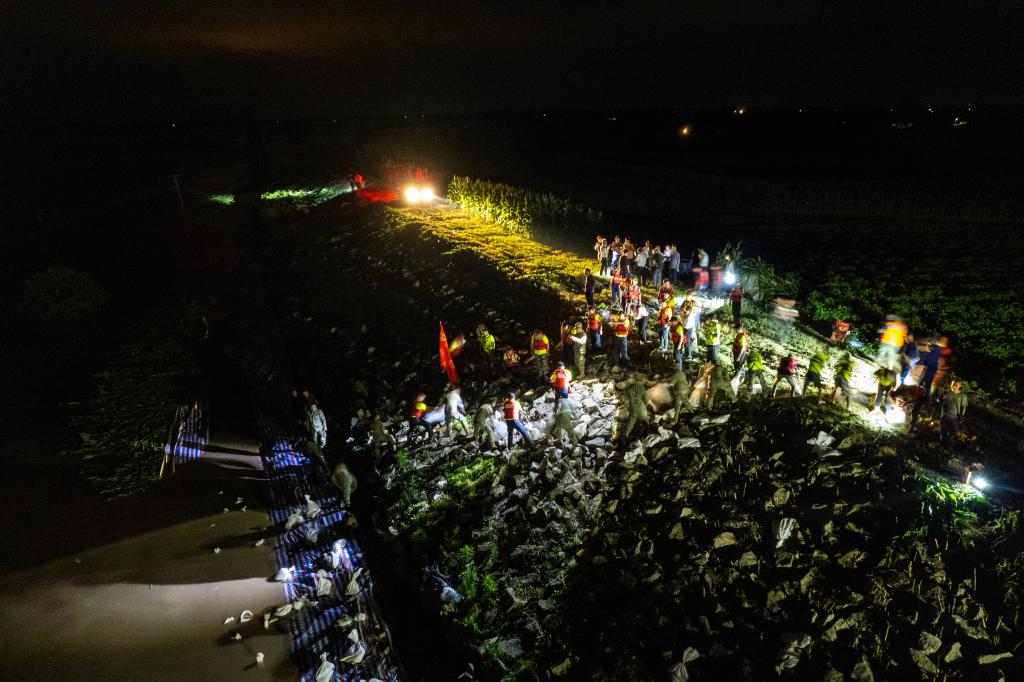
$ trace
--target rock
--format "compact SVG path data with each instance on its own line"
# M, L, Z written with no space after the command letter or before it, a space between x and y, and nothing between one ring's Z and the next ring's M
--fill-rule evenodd
M978 665L989 665L1008 658L1012 658L1013 654L1010 652L1001 652L1003 653L983 655L978 657Z
M961 647L960 642L954 642L950 647L950 648L943 658L944 662L949 663L953 662L962 658Z
M923 630L919 635L918 640L919 645L924 653L930 655L936 653L940 648L942 644L941 640L936 636Z
M918 667L925 673L931 675L935 675L940 672L939 668L930 660L924 651L916 649L911 649L910 654L911 658Z
M853 550L844 554L838 558L839 565L845 568L854 568L866 557L865 553L859 550ZM928 653L934 653L934 651L928 651Z
M672 528L669 534L669 539L678 540L682 540L684 536L683 530L681 524L677 522Z
M855 664L851 673L851 679L855 682L874 682L874 676L868 660L862 656L861 660Z
M713 547L717 549L728 546L735 545L737 541L733 533L726 531L715 537L713 541Z
M737 563L737 567L744 568L753 566L757 566L759 562L755 554L751 551L747 551L742 554Z

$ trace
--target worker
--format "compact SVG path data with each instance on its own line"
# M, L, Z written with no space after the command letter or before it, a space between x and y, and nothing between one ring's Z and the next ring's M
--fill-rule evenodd
M676 318L665 326L671 329L669 335L673 348L673 355L677 371L681 371L683 366L683 360L684 348L688 346L690 342L685 329L683 322L680 318Z
M351 497L357 487L357 480L344 462L339 462L335 467L331 476L331 481L340 491L340 500L346 507L351 505Z
M855 365L853 358L848 353L844 353L836 364L835 371L835 386L832 392L832 401L834 402L836 398L836 391L841 390L845 400L846 408L849 409L853 392L850 382Z
M694 300L688 297L683 303L680 314L684 322L684 326L689 342L687 345L687 360L692 359L697 340L696 327L696 306Z
M549 340L542 330L537 329L533 332L530 342L530 347L533 361L540 377L546 377L548 372L548 362Z
M374 414L370 427L370 433L372 437L373 451L375 459L379 460L382 456L385 445L391 441L390 435L382 419L380 414Z
M574 354L573 350L574 342L571 336L571 331L572 327L570 322L566 321L560 324L559 341L556 347L560 352L560 357L567 366L573 362Z
M503 356L503 363L506 370L514 370L519 367L520 361L518 352L512 347L508 346L505 350Z
M900 351L904 344L907 333L907 327L896 315L887 315L881 332L878 354L876 360L879 365L894 370L898 365Z
M748 391L752 394L754 381L756 379L758 384L761 388L762 395L767 394L767 382L764 375L763 356L757 349L750 351L747 355L745 361L745 380Z
M745 329L738 329L732 345L733 368L734 374L740 374L744 371L746 357L748 352L749 343L749 339Z
M628 297L626 301L626 305L634 305L640 303L641 297L641 287L638 279L630 282L627 279L628 285Z
M453 358L458 356L462 351L466 343L466 337L464 333L459 333L449 344L449 350L450 354Z
M744 294L744 290L741 283L737 283L730 292L730 298L732 309L733 321L734 327L739 327L741 323L741 317L742 301Z
M638 334L641 342L647 343L647 329L649 314L649 310L642 300L632 307L630 316L631 324L636 325L638 330Z
M628 352L628 335L630 327L629 320L623 315L616 315L613 319L612 323L615 345L615 356L617 364L624 366L628 363L629 359Z
M677 420L682 412L682 408L686 405L690 392L690 383L685 373L682 369L678 369L673 375L671 383L674 401L674 408Z
M618 266L612 270L610 281L610 290L611 306L621 305L622 301L622 292L621 290L624 279Z
M664 281L658 289L658 300L660 305L662 305L667 301L674 305L674 291L672 283L669 281Z
M585 297L588 306L592 306L595 304L594 300L596 285L596 279L588 267L585 271L585 278L584 289Z
M450 388L445 397L445 427L449 436L453 435L457 425L461 427L462 431L467 434L469 427L465 416L466 412L465 405L461 395L461 387L455 386Z
M596 309L592 308L587 311L586 317L587 323L587 331L591 341L590 348L591 357L601 349L603 321L601 314Z
M731 402L735 402L736 396L731 380L731 373L723 360L721 363L715 362L711 372L710 387L706 395L708 407L713 408L718 401L720 395L724 395Z
M673 304L673 300L669 299L662 302L658 314L658 323L661 334L661 342L659 348L660 351L665 352L669 351L669 340L671 328L671 323L674 317Z
M577 412L577 409L570 399L565 399L556 405L555 417L551 432L552 439L559 439L563 436L567 437L573 445L579 445L579 439L575 431L573 419Z
M534 444L521 420L522 410L522 406L516 398L516 392L509 392L504 403L504 414L507 430L507 446L509 450L513 447L514 439L514 432L518 431L527 445L532 448Z
M791 353L780 360L779 366L777 372L777 376L772 388L772 398L776 395L778 384L783 380L787 381L790 385L792 390L791 395L794 396L799 395L799 389L797 379L797 365L796 360Z
M703 336L707 351L706 362L717 363L718 351L721 338L721 326L716 317L713 315L706 320L702 328Z
M481 447L486 449L495 447L495 441L491 423L494 413L493 405L489 402L484 402L478 409L475 414L473 423L474 439Z
M920 360L920 363L924 368L922 376L919 384L924 391L924 395L923 399L925 403L930 402L932 388L935 378L938 373L942 360L942 348L937 340L929 341L928 350Z
M649 412L647 408L646 391L644 385L632 379L624 390L624 401L627 405L628 411L627 423L621 432L619 444L624 445L632 430L640 423L646 424L649 420Z
M581 378L585 375L587 344L587 336L583 329L582 323L576 320L570 332L570 337L573 343L574 362L577 372L577 376Z
M476 333L478 342L480 346L480 350L484 358L491 358L496 346L495 338L483 324L478 325Z
M429 426L424 419L427 410L427 406L425 402L426 394L420 393L415 397L410 410L408 419L409 431L407 443L412 443L415 439L418 431L422 430L429 434L431 430Z
M958 429L964 418L967 405L967 398L961 391L961 383L957 381L952 381L941 403L940 422L940 443L944 446L948 447L955 444Z
M900 352L900 372L898 380L899 385L903 385L914 369L920 360L920 354L913 334L908 332L906 336L906 340Z
M810 385L818 386L817 392L819 403L823 392L821 380L821 373L828 360L827 351L822 347L810 358L802 393L806 396Z
M323 411L319 408L317 402L310 403L308 414L308 420L309 430L313 436L313 441L317 449L322 451L326 444L328 427L326 417Z
M886 366L881 366L874 374L878 383L874 409L882 409L883 413L888 411L889 407L889 395L893 388L896 382L896 372L892 369Z
M556 409L561 399L567 398L571 391L571 386L572 374L566 367L565 362L558 362L556 368L550 377L550 384L553 391Z

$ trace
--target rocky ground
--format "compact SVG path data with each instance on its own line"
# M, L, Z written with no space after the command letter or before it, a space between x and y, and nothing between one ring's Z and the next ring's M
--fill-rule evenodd
M559 321L577 309L579 296L563 289L586 263L563 253L546 257L534 242L515 243L466 218L351 202L271 216L265 255L275 271L278 312L292 348L303 348L296 374L323 378L319 390L335 427L328 455L346 459L361 475L360 494L373 497L375 531L401 576L418 588L425 604L445 617L455 648L473 666L464 679L771 679L1013 679L1019 675L1019 582L1024 576L1024 540L1016 511L977 494L931 468L949 459L925 441L861 415L803 398L745 400L713 410L699 408L678 414L655 398L656 415L625 438L619 438L622 391L632 382L642 383L652 398L669 395L670 363L636 343L632 369L621 373L598 363L576 387L582 447L544 439L553 405L539 377L506 377L470 351L458 361L470 414L481 401L495 401L510 387L518 388L539 448L481 448L459 434L428 445L390 447L377 459L366 433L372 413L381 414L401 443L401 403L422 389L436 405L444 383L436 365L437 322L469 334L483 320L504 345L524 347L528 333L538 326L555 338ZM815 337L798 331L784 343L773 336L765 317L749 324L770 368L786 347L806 358Z

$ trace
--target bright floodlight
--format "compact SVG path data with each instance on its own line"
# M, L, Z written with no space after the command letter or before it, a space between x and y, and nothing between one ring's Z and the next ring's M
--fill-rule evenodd
M736 283L737 279L736 274L732 271L727 271L724 276L724 280L726 284L731 285Z
M432 188L428 186L425 186L420 189L420 200L424 202L431 202L434 198L434 192Z
M422 198L422 194L420 188L410 185L404 191L404 198L407 203L418 203Z
M986 479L979 477L971 477L970 484L972 486L977 490L982 491L986 489L989 485Z

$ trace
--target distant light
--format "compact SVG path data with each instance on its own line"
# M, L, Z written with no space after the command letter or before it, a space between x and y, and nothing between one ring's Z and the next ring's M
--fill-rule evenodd
M971 480L969 481L970 485L979 491L985 490L989 485L986 479L979 477L971 477Z
M235 194L214 194L209 197L210 201L224 205L230 205L234 204L235 200Z
M691 128L687 125L685 125L681 127L679 132L681 136L689 136L691 132Z
M737 115L741 116L745 115L746 111L747 111L745 106L740 106L734 110Z
M419 187L411 185L405 188L403 195L406 202L411 204L418 203L421 199L421 191Z

